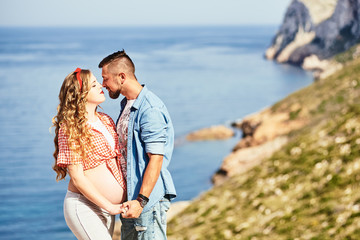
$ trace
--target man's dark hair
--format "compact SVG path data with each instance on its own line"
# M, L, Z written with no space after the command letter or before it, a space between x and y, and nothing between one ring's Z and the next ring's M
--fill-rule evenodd
M126 54L125 50L123 49L122 51L118 51L113 53L106 57L99 63L98 67L101 68L115 61L120 60L124 60L124 62L126 62L127 67L131 69L129 70L133 73L135 73L135 66L133 62L130 57Z

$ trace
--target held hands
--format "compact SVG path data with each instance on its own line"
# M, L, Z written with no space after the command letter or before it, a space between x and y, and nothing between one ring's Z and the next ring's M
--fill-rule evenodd
M122 205L122 209L121 216L124 218L138 218L142 212L143 210L143 209L140 204L139 201L135 200L131 200L133 201L124 202Z
M108 210L111 215L115 215L125 213L127 211L123 206L123 204L112 204L112 206L108 208L110 209Z
M114 215L121 214L123 218L138 218L142 212L143 209L140 204L137 200L133 200L131 201L125 202L122 204L112 204L109 208L109 210L108 210L111 215Z

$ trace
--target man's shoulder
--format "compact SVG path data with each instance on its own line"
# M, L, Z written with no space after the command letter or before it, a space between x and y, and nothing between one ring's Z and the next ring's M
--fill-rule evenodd
M163 107L164 105L163 101L154 93L152 91L148 90L145 95L144 97L145 101L143 102L151 107Z

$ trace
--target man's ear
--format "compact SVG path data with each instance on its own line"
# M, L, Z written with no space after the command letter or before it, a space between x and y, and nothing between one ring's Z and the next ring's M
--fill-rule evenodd
M126 74L122 72L120 74L119 72L119 77L121 81L122 85L126 79Z

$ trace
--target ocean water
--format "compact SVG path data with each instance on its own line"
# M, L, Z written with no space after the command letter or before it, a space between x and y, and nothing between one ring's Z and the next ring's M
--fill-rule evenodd
M52 170L54 148L53 143L54 134L51 130L51 118L55 115L60 87L65 76L77 67L91 69L100 82L101 72L96 65L107 55L118 50L125 49L132 58L136 66L136 74L139 81L145 84L165 102L172 117L176 135L176 144L170 169L173 175L178 194L176 201L192 199L211 187L210 178L241 136L239 132L234 138L224 141L197 142L191 143L185 140L186 134L200 128L218 124L228 124L249 114L271 105L289 94L311 83L312 76L298 68L286 65L279 65L263 58L263 54L276 31L276 26L235 26L231 27L210 27L84 28L0 28L0 134L0 239L75 239L63 220L62 205L68 181L55 182L55 174ZM119 101L108 98L102 106L103 110L115 119L119 111Z

